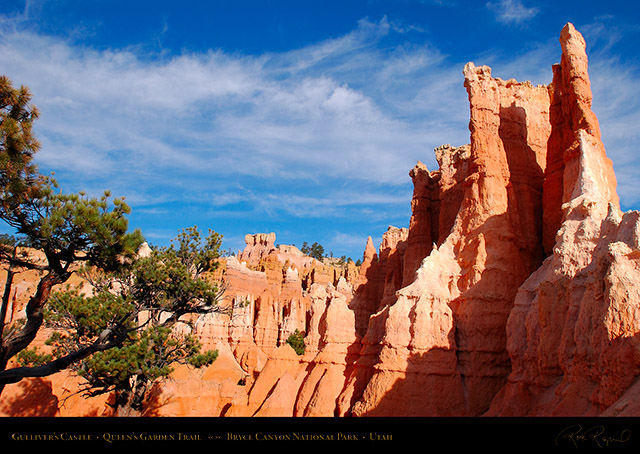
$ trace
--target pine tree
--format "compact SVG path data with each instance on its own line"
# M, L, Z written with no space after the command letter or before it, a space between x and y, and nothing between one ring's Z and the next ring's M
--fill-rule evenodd
M118 269L125 261L134 257L143 239L139 231L129 232L127 219L130 209L122 199L111 200L108 191L102 197L90 197L85 194L65 194L59 191L55 180L40 174L32 159L40 147L32 132L32 125L38 114L36 108L30 105L30 92L25 86L15 90L7 77L0 77L0 220L13 230L13 234L3 236L0 242L0 259L7 270L0 312L0 392L9 383L17 382L24 377L45 376L66 368L70 364L95 352L112 346L118 339L99 339L56 360L32 367L21 367L5 370L10 360L29 346L36 336L43 323L45 307L54 287L65 283L81 263L111 271ZM16 273L25 270L36 270L42 273L35 290L26 305L26 318L10 326L6 324L7 313Z
M305 241L300 249L303 253L320 261L324 258L324 247L317 242L314 242L310 247L306 241Z
M149 256L141 257L114 273L91 269L84 273L85 280L94 286L93 296L87 297L72 288L53 295L46 319L50 327L57 328L49 343L62 356L82 342L83 338L92 339L104 332L114 331L127 335L119 346L95 354L73 367L85 380L82 392L91 396L114 392L116 412L119 416L137 415L143 413L146 395L154 383L170 375L176 364L187 364L196 368L211 364L217 357L217 351L202 352L200 342L192 333L191 317L209 313L226 311L219 304L222 292L209 275L218 265L221 236L212 230L205 239L197 228L193 227L182 231L169 247L155 248Z
M29 104L30 94L26 88L14 89L7 78L0 76L0 219L13 229L14 235L0 235L0 259L7 270L0 314L0 389L23 378L46 376L67 368L73 369L87 381L84 390L89 396L114 391L119 414L140 413L149 385L171 373L173 365L183 362L197 368L209 364L218 356L216 351L201 352L200 343L189 331L190 318L221 310L218 304L222 293L208 274L217 267L222 237L211 230L205 239L196 227L184 230L168 247L156 248L147 256L137 254L145 238L138 230L129 233L127 217L131 210L122 198L111 199L108 192L97 198L83 194L65 194L58 190L55 180L41 175L32 160L39 147L30 130L38 111ZM26 306L26 318L10 325L5 323L15 274L24 270L38 270L41 277ZM53 329L46 353L30 346L43 324ZM89 296L66 284L73 273L79 273L93 288ZM5 369L12 358L20 367Z

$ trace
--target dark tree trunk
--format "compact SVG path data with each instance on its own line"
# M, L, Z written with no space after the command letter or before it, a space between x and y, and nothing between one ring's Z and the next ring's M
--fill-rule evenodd
M4 371L10 359L19 352L27 347L35 338L43 322L44 317L43 312L44 305L48 300L52 289L55 285L63 283L68 279L68 275L61 275L55 272L51 271L39 281L36 293L31 297L26 307L26 322L20 331L12 335L7 339L1 339L2 343L0 346L0 371ZM4 384L0 384L0 395L4 388Z
M121 417L131 417L142 416L144 409L144 401L146 396L148 385L148 380L144 377L138 375L132 380L117 387L115 393L115 408L116 416ZM133 381L133 386L131 385L131 381Z

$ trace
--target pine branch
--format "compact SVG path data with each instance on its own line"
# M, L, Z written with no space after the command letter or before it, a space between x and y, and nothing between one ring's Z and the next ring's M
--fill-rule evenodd
M113 332L102 336L91 345L83 348L57 359L40 366L30 367L19 367L0 371L0 385L4 385L18 382L24 378L33 377L41 377L48 376L61 371L67 368L72 364L81 360L97 352L104 351L118 346L122 344L126 337L125 335L117 335L115 339L105 342L104 339L115 333Z

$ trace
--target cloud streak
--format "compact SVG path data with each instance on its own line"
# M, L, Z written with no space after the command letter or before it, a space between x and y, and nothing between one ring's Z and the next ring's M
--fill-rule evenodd
M232 172L254 174L255 163L279 176L288 177L287 172L310 172L391 182L406 171L407 156L416 154L416 145L434 141L426 129L414 128L417 117L411 120L383 111L379 106L386 96L397 97L388 81L400 73L428 69L438 62L426 48L396 56L377 70L383 58L373 47L377 39L389 33L389 26L384 20L379 23L363 21L353 33L318 45L284 54L255 57L229 55L219 52L182 55L168 59L146 60L129 50L97 51L75 47L63 41L25 32L4 33L0 54L4 66L15 80L30 85L43 115L38 127L52 153L44 152L41 157L45 165L58 168L63 160L74 166L76 171L113 168L113 152L124 151L131 153L133 167L175 167L190 171L207 163L216 166L223 160ZM374 88L373 82L346 77L354 74L372 75L381 88ZM406 159L398 165L388 165L400 155ZM282 165L267 165L280 161Z
M497 2L488 2L487 6L491 11L495 13L498 21L507 24L521 24L535 17L538 13L540 9L533 7L527 7L519 0L501 0Z

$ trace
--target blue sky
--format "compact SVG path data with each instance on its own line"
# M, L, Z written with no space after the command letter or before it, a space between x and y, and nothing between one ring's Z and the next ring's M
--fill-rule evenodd
M246 233L275 232L280 244L322 243L327 253L361 258L368 235L378 244L387 226L408 227L412 186L408 172L420 160L432 170L437 167L432 149L443 144L462 145L469 142L467 94L463 86L462 68L468 61L492 67L494 76L545 84L551 82L551 65L560 60L559 33L565 22L573 22L587 40L595 110L600 120L607 153L614 163L623 210L640 208L640 161L636 149L640 139L640 9L634 2L495 0L232 1L4 0L0 5L0 72L29 87L41 114L35 129L43 147L37 157L42 172L54 171L64 190L99 194L106 189L126 198L133 209L129 224L140 227L151 244L164 244L184 227L211 228L225 235L224 249L242 250Z

